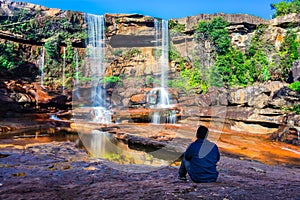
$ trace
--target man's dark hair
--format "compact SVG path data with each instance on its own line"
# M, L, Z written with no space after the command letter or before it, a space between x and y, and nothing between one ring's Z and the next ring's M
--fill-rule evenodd
M204 126L199 126L197 130L196 137L199 139L205 139L207 137L208 133L208 128Z

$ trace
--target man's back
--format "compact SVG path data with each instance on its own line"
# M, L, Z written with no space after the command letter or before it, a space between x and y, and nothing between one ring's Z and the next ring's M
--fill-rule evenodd
M219 161L220 157L219 151L217 146L213 143L208 141L208 140L197 139L196 141L191 144L190 145L187 149L184 155L185 159L190 162L190 168L188 172L191 178L194 182L209 182L216 181L217 177L218 177L218 173L216 169L216 163Z

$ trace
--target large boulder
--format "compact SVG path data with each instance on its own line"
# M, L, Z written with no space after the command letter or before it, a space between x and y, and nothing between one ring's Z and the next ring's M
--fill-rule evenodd
M266 97L262 94L267 94L271 92L266 88L259 85L255 86L251 86L243 88L235 89L230 90L228 96L228 100L231 105L248 105L249 102L249 100L251 105L253 105L253 102L259 101L254 99L260 99L264 101L265 101ZM264 102L260 102L260 107L265 105L265 103Z
M198 105L202 107L211 106L215 106L219 105L226 106L228 105L227 95L228 96L227 90L224 88L210 87L204 95L199 95L198 100Z

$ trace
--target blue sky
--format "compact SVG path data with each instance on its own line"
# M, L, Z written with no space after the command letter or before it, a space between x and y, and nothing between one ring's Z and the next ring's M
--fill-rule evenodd
M221 12L226 13L241 13L254 15L266 19L270 19L274 11L270 6L271 3L277 3L283 0L211 0L22 0L24 2L28 2L41 5L52 8L59 8L65 10L72 10L95 14L116 13L136 13L164 19L178 18L200 14L209 14ZM13 0L16 1L21 1L19 0Z

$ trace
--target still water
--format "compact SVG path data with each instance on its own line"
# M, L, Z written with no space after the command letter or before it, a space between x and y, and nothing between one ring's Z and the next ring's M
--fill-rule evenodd
M114 138L111 134L97 130L93 130L84 134L70 133L66 131L59 131L52 129L44 130L29 131L20 133L16 133L4 134L0 135L0 148L7 147L17 148L20 149L24 149L32 144L39 144L55 142L63 142L67 141L72 142L78 147L86 150L90 157L95 158L100 158L108 160L118 164L133 164L155 166L164 166L171 165L174 161L178 159L178 155L175 155L170 152L160 152L159 154L155 153L156 149L140 149L134 147L130 147L123 142Z

